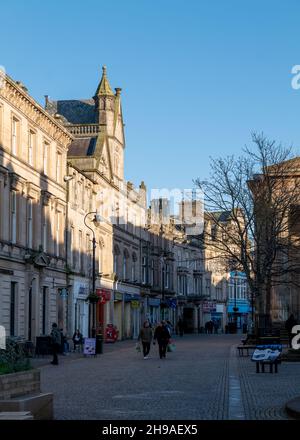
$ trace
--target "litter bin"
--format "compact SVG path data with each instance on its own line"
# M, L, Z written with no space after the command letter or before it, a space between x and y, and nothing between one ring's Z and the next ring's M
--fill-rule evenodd
M96 337L96 354L103 354L103 335L101 334L97 334Z

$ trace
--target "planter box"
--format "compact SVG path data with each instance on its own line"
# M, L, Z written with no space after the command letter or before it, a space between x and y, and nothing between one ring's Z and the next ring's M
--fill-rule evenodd
M5 400L29 394L35 394L41 392L40 387L40 371L35 369L31 370L8 374L0 375L0 400Z
M41 393L40 384L40 371L36 369L26 371L2 375L0 375L0 412L14 412L21 413L25 411L30 412L35 420L49 420L53 419L53 393Z

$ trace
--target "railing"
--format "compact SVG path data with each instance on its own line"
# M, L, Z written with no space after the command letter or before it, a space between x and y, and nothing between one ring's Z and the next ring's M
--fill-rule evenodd
M70 125L67 127L71 134L78 135L90 135L97 134L99 131L99 125L97 124L90 124L86 125Z

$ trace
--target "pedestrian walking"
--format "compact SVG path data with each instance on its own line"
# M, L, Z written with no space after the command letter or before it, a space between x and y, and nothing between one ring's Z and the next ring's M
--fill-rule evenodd
M156 340L157 340L159 348L159 353L160 359L166 358L166 354L167 346L169 342L170 336L169 337L169 332L166 326L166 322L165 321L161 321L156 328L154 334L154 345Z
M292 332L293 327L298 324L293 314L292 313L286 321L285 324L285 329L287 330L289 339L289 345L291 349Z
M179 330L179 335L182 337L184 333L184 324L182 319L180 317L177 324L178 332Z
M143 352L144 359L148 359L148 356L150 352L151 343L153 336L152 328L150 326L149 321L145 321L142 328L141 327L138 339L138 340L142 342Z
M58 365L58 354L60 350L62 341L61 334L56 323L53 323L52 325L51 338L53 354L53 359L51 363L51 364L56 365Z

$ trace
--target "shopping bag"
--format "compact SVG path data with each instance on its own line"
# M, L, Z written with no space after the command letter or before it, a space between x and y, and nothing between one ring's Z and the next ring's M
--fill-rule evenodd
M174 352L176 348L175 344L173 343L169 343L167 347L167 351L170 352Z
M137 352L141 352L141 348L139 343L136 343L135 348Z

